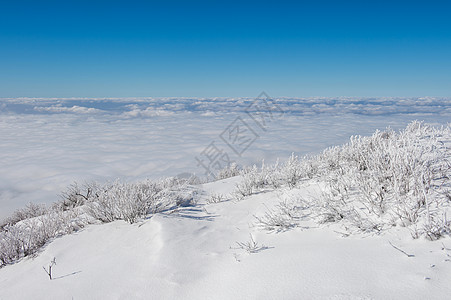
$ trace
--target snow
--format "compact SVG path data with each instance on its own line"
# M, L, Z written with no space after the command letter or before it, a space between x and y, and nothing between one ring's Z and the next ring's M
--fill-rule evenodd
M135 224L119 221L98 225L89 225L76 233L56 238L44 246L36 255L0 269L0 300L25 299L447 299L451 292L451 238L447 236L437 240L413 239L408 228L399 226L378 232L349 234L340 223L320 224L309 218L302 219L298 226L279 232L270 232L261 228L257 219L285 199L317 197L322 191L323 183L314 179L306 181L294 188L265 189L239 200L231 195L243 178L239 176L190 187L198 191L195 205L157 213ZM244 118L258 134L258 138L242 155L233 157L239 164L250 165L264 160L268 163L288 158L293 151L299 154L317 153L326 147L344 143L354 134L366 135L389 126L397 130L416 118L435 124L446 124L451 118L451 101L447 99L426 98L406 99L281 99L279 105L286 113L263 130L252 123L244 111L251 99L136 99L3 99L0 110L0 220L29 201L51 204L70 183L94 180L105 182L119 177L126 181L194 173L200 175L205 171L197 165L195 158L213 141L228 149L218 136L239 116ZM49 280L44 270L54 257L57 263L53 268L53 280ZM220 203L210 203L211 195L224 195ZM246 251L246 243L257 242L254 251Z
M203 191L196 206L184 208L172 213L161 213L139 223L131 225L122 221L90 226L78 233L58 238L49 244L34 258L25 258L20 262L0 270L0 299L217 299L400 299L445 299L451 292L449 283L451 263L442 249L444 244L451 248L451 240L447 238L437 241L413 240L405 229L400 228L380 235L360 235L345 237L338 233L341 229L337 225L325 226L310 224L277 234L264 232L255 226L255 215L261 214L278 200L294 193L305 196L319 191L316 183L310 182L295 190L284 189L260 193L239 201L229 199L223 202L207 204L206 200L211 193L231 193L240 178L236 177L202 185ZM268 248L250 254L238 247L237 242L244 242L250 239L250 233L258 244ZM56 256L57 265L53 269L53 280L49 280L42 267L47 265ZM415 257L408 257L391 246L390 242Z

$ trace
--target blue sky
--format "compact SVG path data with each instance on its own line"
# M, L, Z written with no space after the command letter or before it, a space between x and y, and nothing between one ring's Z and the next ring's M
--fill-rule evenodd
M360 97L401 96L451 96L451 4L446 1L417 2L413 1L334 1L214 2L189 1L137 2L132 1L3 1L0 5L0 97L162 97L166 96L207 97L257 96L262 90L273 96L309 97L314 96L355 96Z

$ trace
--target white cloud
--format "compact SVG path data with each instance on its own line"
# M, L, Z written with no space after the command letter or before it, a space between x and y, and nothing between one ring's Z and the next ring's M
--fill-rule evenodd
M61 113L68 113L87 114L99 113L103 111L101 110L90 107L83 107L75 105L71 107L66 107L58 105L53 105L55 106L47 106L49 107L43 106L36 106L35 105L34 110L40 112Z
M167 110L163 109L157 109L149 107L145 109L134 108L129 111L123 112L122 115L124 117L149 117L166 116L170 116L174 114L174 111Z

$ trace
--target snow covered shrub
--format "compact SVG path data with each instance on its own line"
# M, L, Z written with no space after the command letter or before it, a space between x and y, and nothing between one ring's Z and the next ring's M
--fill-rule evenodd
M253 215L256 220L255 225L260 228L272 232L280 232L288 230L292 228L300 226L300 222L309 218L310 218L312 211L313 203L297 195L292 195L287 198L279 202L272 208L267 208L266 212L261 216Z
M186 186L184 185L179 187L167 189L164 189L156 195L156 197L153 202L149 213L157 213L169 209L180 207L187 207L196 204L196 200L197 190L192 187Z
M110 222L116 220L124 220L133 223L150 214L177 207L193 205L196 193L196 189L188 185L187 180L182 180L175 178L167 178L159 181L145 181L134 183L122 183L118 181L102 185L93 183L86 184L81 187L75 183L68 188L62 195L61 200L53 204L51 208L33 204L29 204L25 208L18 210L9 218L4 223L0 232L0 266L13 263L23 257L34 254L44 245L53 238L79 230L88 224L98 220L102 222Z
M338 222L345 218L347 214L345 208L345 204L335 198L331 193L323 192L320 198L316 200L316 212L320 223Z
M252 195L254 192L254 186L253 175L251 175L245 174L242 181L236 185L235 191L233 193L236 199L240 200L247 196Z
M234 194L237 199L241 199L252 194L262 190L266 188L276 188L280 187L281 183L280 174L280 169L278 164L267 166L262 161L262 165L259 169L255 164L252 168L248 168L242 171L241 174L243 178L241 182L237 184L235 189Z
M436 240L445 235L447 235L451 234L451 220L448 220L448 219L445 212L442 216L436 215L432 215L430 219L423 226L422 232L428 239L432 240Z
M83 205L90 201L93 201L93 197L98 197L97 192L99 188L97 183L93 182L91 183L87 183L80 187L76 182L68 187L67 190L60 195L61 200L53 204L53 208L59 210L66 211Z
M321 196L312 201L312 213L319 223L328 223L341 222L347 231L353 231L354 228L359 232L363 232L367 233L375 231L378 232L382 230L384 226L378 219L371 215L364 213L361 206L358 205L358 201L354 201L349 198L344 198L339 195L335 194L326 188L323 192Z
M157 192L154 188L154 186L143 183L136 184L114 184L111 188L104 196L108 197L111 201L117 205L117 217L131 223L135 223L140 218L147 214L152 205L152 201Z
M109 222L121 219L133 223L150 213L154 213L177 206L188 206L194 201L195 190L173 178L157 182L147 181L135 183L122 183L118 181L106 185L92 184L86 185L80 188L75 184L69 187L62 200L55 203L51 209L30 204L25 208L17 211L4 226L0 234L0 266L12 263L23 257L31 255L35 253L52 238L77 231L95 220L99 220L103 222Z
M13 225L23 220L43 215L47 212L48 208L44 205L40 204L29 203L23 208L17 210L9 217L4 220L0 226L2 228L3 228L7 225Z
M225 200L227 198L222 194L211 194L209 198L206 200L207 204L219 203Z
M404 227L424 221L427 229L423 233L429 236L434 234L432 228L442 228L436 232L447 232L446 224L436 225L430 223L436 216L449 202L444 189L449 183L451 171L449 146L445 146L449 133L449 129L432 127L419 122L411 122L406 129L398 133L389 129L385 131L377 131L370 137L352 137L349 143L341 147L330 148L317 157L321 164L321 169L330 173L326 178L327 187L322 198L322 207L329 211L328 219L333 220L343 219L349 221L358 227L367 231L370 227L379 230L385 225L393 224L393 220L398 220ZM437 209L433 212L429 209L433 204Z
M245 250L248 254L257 253L261 251L269 248L264 245L259 245L255 240L252 235L251 233L250 236L250 240L245 242L236 242L237 246L238 244L239 249Z
M282 181L288 185L291 188L295 187L304 175L300 161L297 156L295 156L293 152L292 154L282 167L280 173L281 173Z
M320 175L318 158L307 158L301 159L293 153L285 163L281 164L277 161L274 165L265 165L263 161L259 169L255 164L251 167L243 168L241 175L243 179L237 186L235 192L236 198L241 199L252 194L268 188L275 189L285 186L293 189L302 179L311 178Z
M10 264L14 262L20 258L21 249L21 245L17 236L19 232L15 227L7 225L4 231L0 232L0 266L4 266Z
M251 169L244 173L245 172L241 173L243 178L241 182L236 185L236 189L234 193L237 199L241 199L254 193L264 186L264 181L263 166L260 171L255 164Z
M252 171L244 175L249 179L254 190L257 191L269 186L273 187L279 185L275 182L278 179L274 179L273 176L275 170L270 167L266 166L263 161L262 164L260 168L259 168L255 165L253 166Z
M234 162L232 163L221 170L219 172L217 175L217 179L224 179L240 175L240 169L238 165Z
M116 211L116 206L114 202L109 198L105 195L109 191L104 191L99 194L98 198L94 201L87 203L86 208L88 214L94 218L100 221L105 223L112 222L118 219Z
M415 228L414 232L432 239L449 233L449 222L444 220L442 215L451 204L450 180L451 176L451 155L450 146L451 126L435 128L416 121L409 124L406 129L399 132L388 129L384 131L377 131L371 136L353 136L346 145L328 148L318 155L300 160L293 154L285 164L270 167L264 166L260 169L255 166L242 175L244 180L237 186L236 194L241 198L269 187L287 186L293 188L304 178L316 178L325 184L321 196L311 201L312 213L317 216L320 222L343 222L348 229L352 228L364 232L380 231L398 224L404 226ZM276 209L267 211L266 216L258 218L260 224L272 230L291 226L291 219Z
M94 201L88 203L88 213L95 218L103 222L110 222L122 219L130 223L134 223L140 218L146 215L153 205L152 201L157 193L160 191L157 186L151 183L135 183L131 184L127 183L121 183L117 181L113 183L102 187L98 192L98 194Z
M78 214L74 211L67 212L53 211L49 211L47 214L23 220L13 225L7 225L0 234L0 265L4 265L12 263L23 257L31 255L35 253L52 238L62 235L74 232L84 227L87 224L79 218Z
M304 158L300 160L300 167L303 171L304 174L306 178L311 179L315 177L319 176L319 170L320 164L318 160L314 157L309 156L305 156Z
M130 223L134 223L149 214L153 214L172 207L187 206L191 204L194 198L193 193L186 188L186 184L181 184L176 178L170 178L158 182L146 181L135 183L122 183L118 181L102 186L97 190L96 195L91 202L87 203L87 212L94 218L103 222L111 222L115 220L124 220Z
M268 231L273 231L278 232L285 231L292 228L297 226L300 215L299 207L298 207L291 202L283 201L276 205L274 209L267 209L263 216L254 216L257 221L256 225L261 228Z

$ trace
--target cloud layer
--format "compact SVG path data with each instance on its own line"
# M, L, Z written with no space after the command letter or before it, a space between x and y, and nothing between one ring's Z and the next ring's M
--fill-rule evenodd
M45 113L50 114L62 113L85 114L108 114L120 117L151 117L183 112L214 113L243 112L256 99L250 98L135 98L101 99L68 99L19 98L15 99L3 99L0 108L0 113L33 114ZM292 98L278 98L274 100L284 111L292 115L337 114L379 115L408 114L447 114L451 112L451 98L430 98L424 97L422 98Z
M254 99L187 99L37 99L3 99L0 105L0 198L0 219L28 202L51 203L57 199L57 195L71 183L93 180L105 181L120 178L127 180L173 176L187 171L202 176L206 170L195 160L212 142L239 164L254 164L262 161L272 162L279 158L284 159L294 152L301 155L320 151L326 147L346 142L352 134L365 135L390 126L395 129L404 127L408 122L417 119L436 124L445 124L451 120L451 100L427 98L421 99L277 99L277 105L285 112L282 116L273 120L264 130L244 112ZM237 117L241 117L258 136L255 140L239 157L220 136Z

